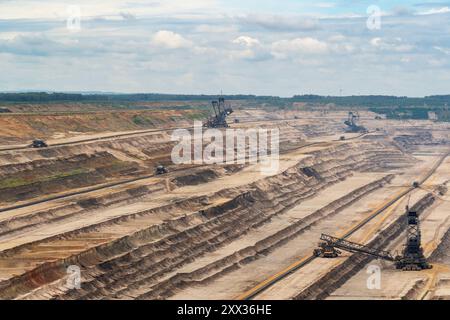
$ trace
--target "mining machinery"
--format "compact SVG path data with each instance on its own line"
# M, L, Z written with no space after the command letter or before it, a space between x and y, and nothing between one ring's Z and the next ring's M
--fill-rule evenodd
M348 117L349 118L345 121L344 122L345 125L347 125L347 132L353 133L357 133L361 132L362 133L367 132L367 129L365 127L361 126L358 125L357 122L360 118L359 113L357 112L349 112Z
M355 253L363 253L377 257L386 260L391 261L395 261L395 258L389 252L372 248L340 238L337 238L326 234L322 234L320 239L324 242L319 243L319 249L315 249L314 255L318 257L329 258L334 258L340 255L342 252L337 249L341 249L348 252Z
M418 215L416 211L407 209L407 240L402 255L397 255L395 256L389 252L349 241L342 238L337 238L326 234L322 234L320 239L323 241L319 243L319 248L314 250L314 256L325 258L335 258L340 255L342 250L352 253L361 253L372 256L376 258L386 260L395 263L396 268L406 271L417 271L431 269L432 267L425 259L421 245L421 240L420 223Z
M160 165L156 167L156 174L159 175L167 174L168 173L168 169L164 166L162 165Z
M44 148L48 147L47 143L43 140L41 140L35 139L37 140L33 140L31 146L33 148Z
M228 123L227 123L226 119L229 115L233 113L233 109L225 104L225 99L221 97L218 100L212 101L212 106L214 113L207 121L204 125L204 127L211 128L225 128L229 127Z
M417 270L430 269L433 267L427 262L423 253L423 249L421 245L421 240L420 221L417 212L409 209L407 217L408 221L407 232L407 242L403 251L403 254L397 262L396 260L396 265L398 269L409 270Z

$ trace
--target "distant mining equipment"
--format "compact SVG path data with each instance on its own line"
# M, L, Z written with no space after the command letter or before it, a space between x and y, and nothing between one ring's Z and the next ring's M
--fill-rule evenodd
M359 113L357 112L349 112L348 117L348 119L343 123L348 126L346 131L350 133L363 133L367 132L367 129L365 127L361 126L358 125L357 122L360 118Z
M227 106L225 102L225 99L221 97L219 100L212 101L212 106L214 114L204 123L204 127L207 128L228 128L229 126L226 120L227 117L233 113L233 109L229 105Z
M43 140L35 139L37 140L33 140L31 145L29 145L33 148L44 148L48 147L48 144Z
M416 211L410 210L407 206L407 239L406 244L401 256L393 256L390 252L351 242L341 238L337 238L324 234L323 233L320 239L324 242L319 242L319 248L314 250L314 256L324 258L337 258L341 253L340 249L352 253L361 253L372 256L376 258L394 262L397 269L405 271L419 271L433 268L426 260L423 253L423 249L421 245L421 235L419 218Z
M162 165L160 165L156 167L156 175L161 175L166 174L168 173L168 169L164 166Z
M427 262L423 253L423 249L421 245L421 240L420 221L417 212L412 210L408 210L407 220L408 218L407 237L407 241L402 256L396 257L396 268L408 271L416 271L430 269L433 267Z

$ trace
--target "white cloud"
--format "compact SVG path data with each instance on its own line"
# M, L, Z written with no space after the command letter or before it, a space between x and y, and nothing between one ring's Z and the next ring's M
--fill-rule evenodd
M447 55L450 55L450 49L437 46L432 47L436 50L437 50Z
M164 48L171 49L189 48L193 46L193 43L189 40L185 38L181 35L171 31L164 30L160 30L153 36L152 40L152 44L156 46Z
M261 43L259 39L248 36L240 36L231 41L234 45L237 45L243 49L239 50L232 50L229 55L231 59L257 60L264 60L268 59L272 57L265 46Z
M412 45L404 42L401 38L389 39L383 39L378 37L370 39L370 44L378 50L390 51L397 52L408 52L413 51L415 47Z
M286 59L284 58L290 57L301 54L323 54L327 52L329 48L327 44L314 38L307 37L305 38L298 38L290 40L283 40L277 41L272 44L272 54L277 58Z
M260 45L260 41L258 39L247 36L240 36L232 41L233 43L243 45L247 47L253 47L259 45Z
M370 44L375 47L379 47L381 45L382 41L382 39L377 37L378 38L373 38L370 40Z
M349 5L345 11L343 0L335 6L340 10L320 10L311 3L297 11L288 6L259 6L258 10L250 10L250 5L243 1L232 5L221 0L132 0L106 0L96 3L86 0L77 1L82 10L81 32L69 33L66 27L66 8L73 0L1 0L0 17L2 26L0 34L0 81L7 90L23 89L179 92L215 93L222 88L226 91L286 95L309 92L326 94L337 92L343 87L347 93L368 93L429 94L448 91L448 79L450 72L450 35L447 15L430 13L446 12L445 5L429 4L419 8L429 15L408 14L402 7L393 14L384 16L381 29L374 32L367 32L365 11L357 20ZM390 72L394 85L385 83L385 72ZM330 0L319 0L319 6L326 7ZM299 90L298 81L309 84L304 88ZM372 76L366 81L362 81L370 70ZM430 67L441 65L429 73ZM267 0L276 5L277 0Z
M433 8L426 11L420 12L417 14L422 15L427 15L438 14L442 14L449 13L450 12L450 8L448 7L443 7L441 8Z

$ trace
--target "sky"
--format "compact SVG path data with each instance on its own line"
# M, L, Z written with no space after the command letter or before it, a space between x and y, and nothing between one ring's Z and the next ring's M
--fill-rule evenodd
M437 94L450 94L450 0L404 0L400 1L372 0L320 0L314 1L292 0L106 0L99 1L79 0L0 0L0 91L96 91L130 93L219 94L247 94L289 96L297 94L350 95L383 94L404 96L423 96Z

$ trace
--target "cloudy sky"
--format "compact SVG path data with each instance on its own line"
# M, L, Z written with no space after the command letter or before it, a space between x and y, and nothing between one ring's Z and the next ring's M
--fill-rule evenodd
M310 93L331 95L370 94L386 94L416 96L435 94L450 94L450 0L404 0L400 1L374 0L322 0L314 1L292 0L106 0L99 1L83 0L0 0L0 91L32 90L181 93L230 94L244 93L287 96Z

